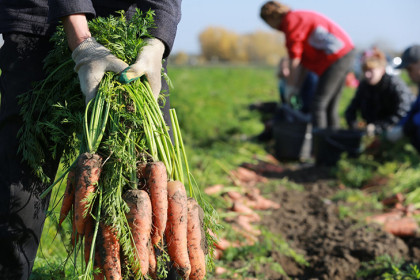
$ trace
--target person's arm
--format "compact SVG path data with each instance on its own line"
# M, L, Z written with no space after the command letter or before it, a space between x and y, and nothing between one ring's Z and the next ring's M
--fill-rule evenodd
M290 60L289 67L290 70L289 77L287 77L287 82L288 86L294 87L297 88L299 84L299 80L301 80L301 59L299 58L294 58Z
M75 63L75 66L74 70L78 73L81 89L85 97L86 104L95 97L100 82L106 71L111 71L118 74L128 67L127 63L117 58L106 48L95 40L91 35L88 26L86 15L81 13L67 15L62 17L63 25L66 35L69 47L72 52L72 58Z
M63 17L62 19L64 30L66 34L69 47L71 51L72 51L84 41L92 36L89 30L87 20L85 14L74 14L67 16Z

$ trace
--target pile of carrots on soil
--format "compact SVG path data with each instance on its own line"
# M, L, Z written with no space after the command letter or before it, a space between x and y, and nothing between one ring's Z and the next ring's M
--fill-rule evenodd
M387 232L399 237L411 237L416 235L419 230L417 222L413 216L414 214L418 214L420 210L414 208L413 205L404 205L405 196L401 193L398 193L391 196L387 197L382 200L382 204L387 208L387 212L380 214L373 215L366 218L367 222L375 222L383 225L383 229Z
M238 247L252 245L256 243L261 232L252 224L261 221L260 214L256 211L263 211L281 208L279 204L262 196L260 191L257 187L257 183L266 182L268 179L247 168L241 166L231 171L231 178L235 187L229 189L222 185L217 185L211 186L205 189L205 193L211 196L220 196L224 198L231 207L227 210L227 214L224 220L232 226L233 230L241 237L234 241L229 241L224 238L220 238L214 243L215 247L215 258L220 259L223 255L225 250L231 247ZM216 267L216 275L219 268Z
M125 274L135 276L139 273L143 276L149 275L153 280L158 278L156 251L164 250L165 242L170 259L181 277L185 279L203 279L206 274L206 265L205 256L208 252L203 223L204 212L193 197L188 198L183 184L179 181L168 181L165 165L161 162L151 162L138 165L139 188L126 190L122 197L130 210L126 214L127 220L131 230L133 246L135 250L137 263L127 264L128 260L120 248L117 231L110 226L100 221L96 246L94 256L94 266L97 272L94 279L122 279L122 269L131 267L131 271L125 271ZM87 266L89 261L93 243L95 223L94 217L90 213L96 210L89 209L86 202L90 194L95 192L101 173L102 158L97 154L84 153L79 156L77 163L68 175L66 188L60 213L59 224L61 225L69 213L73 209L71 217L73 227L72 236L72 243L74 247L78 239L84 238L84 257Z

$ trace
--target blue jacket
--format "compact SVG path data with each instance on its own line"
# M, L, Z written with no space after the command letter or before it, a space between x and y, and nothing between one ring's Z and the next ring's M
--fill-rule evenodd
M406 116L400 121L399 125L402 125L404 130L404 134L410 138L411 138L418 134L420 135L420 93L417 98L413 104L412 105L410 110ZM418 85L419 89L419 94L420 92L420 84Z

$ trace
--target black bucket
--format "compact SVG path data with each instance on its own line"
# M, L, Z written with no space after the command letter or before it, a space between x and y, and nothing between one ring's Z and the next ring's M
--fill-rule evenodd
M274 147L275 157L280 160L304 160L310 158L311 154L312 142L312 127L310 123L300 122L275 122L273 127Z
M339 129L337 130L327 129L313 129L313 149L315 160L316 165L334 166L338 161L343 153L347 153L349 157L356 157L360 155L362 151L361 144L362 136L364 135L364 131L352 130L343 130Z

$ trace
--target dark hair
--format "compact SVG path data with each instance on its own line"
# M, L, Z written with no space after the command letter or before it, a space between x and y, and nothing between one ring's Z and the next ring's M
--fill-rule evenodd
M264 20L266 21L269 17L275 14L279 15L283 15L290 11L290 7L279 2L275 1L267 1L261 8L260 13L260 17Z

